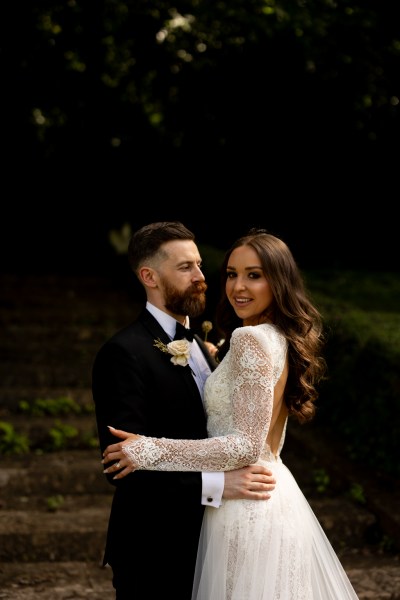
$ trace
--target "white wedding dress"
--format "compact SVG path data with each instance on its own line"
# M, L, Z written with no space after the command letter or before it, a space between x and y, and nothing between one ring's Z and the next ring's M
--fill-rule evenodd
M287 419L284 403L279 401L278 389L283 390L285 381L287 341L273 325L264 324L252 327L240 327L233 332L230 349L217 368L206 381L204 396L210 440L172 440L143 437L125 447L125 451L140 468L154 470L209 471L230 470L257 462L265 465L273 471L277 484L268 501L224 500L219 508L206 507L199 545L192 600L357 600L357 596L339 560L311 508L290 472L282 462L280 454L284 441ZM267 437L276 447L273 453L267 443ZM270 425L278 436L271 435Z

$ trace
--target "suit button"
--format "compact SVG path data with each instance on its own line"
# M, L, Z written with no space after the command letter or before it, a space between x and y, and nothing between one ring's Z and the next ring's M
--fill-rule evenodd
M212 497L208 497L207 500L207 501L211 503L213 500L213 498Z

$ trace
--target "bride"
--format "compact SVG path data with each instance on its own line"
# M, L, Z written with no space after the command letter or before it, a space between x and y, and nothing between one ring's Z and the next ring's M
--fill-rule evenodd
M223 500L219 508L207 507L200 536L192 600L356 600L357 596L339 560L304 495L280 456L289 417L303 423L314 418L318 384L325 374L325 362L321 355L323 341L322 322L319 312L309 299L300 272L288 247L283 241L263 230L254 229L235 242L225 256L222 272L224 287L217 313L219 326L225 337L225 343L219 351L219 364L206 381L204 393L209 438L201 440L179 440L148 437L111 428L113 434L123 440L108 447L104 453L103 464L114 463L105 469L119 479L139 469L174 471L228 471L253 463L263 464L272 470L277 483L269 501ZM179 363L170 368L182 368Z

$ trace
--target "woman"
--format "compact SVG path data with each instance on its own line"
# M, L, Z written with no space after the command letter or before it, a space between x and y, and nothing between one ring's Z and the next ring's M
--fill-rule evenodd
M265 464L273 471L277 484L268 501L226 500L218 509L206 508L199 545L192 600L336 600L357 599L357 595L319 523L293 477L280 459L288 418L293 417L302 423L314 418L318 384L325 374L325 363L321 355L323 339L321 315L308 298L300 272L288 247L283 241L263 230L251 230L248 234L236 241L226 255L223 266L224 291L218 311L218 323L225 337L225 354L205 385L205 403L210 438L205 440L177 440L149 438L113 429L114 434L125 440L106 448L103 463L119 460L119 464L108 467L107 471L121 478L136 469L196 471L205 469L211 471L231 470L254 462Z

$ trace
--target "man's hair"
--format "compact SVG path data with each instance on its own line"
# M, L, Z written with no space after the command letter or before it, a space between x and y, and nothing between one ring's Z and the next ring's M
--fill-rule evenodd
M164 221L149 224L134 232L130 240L128 248L128 257L131 268L137 274L138 270L143 263L152 258L159 252L160 248L164 243L175 240L188 240L195 241L195 235L179 221Z

